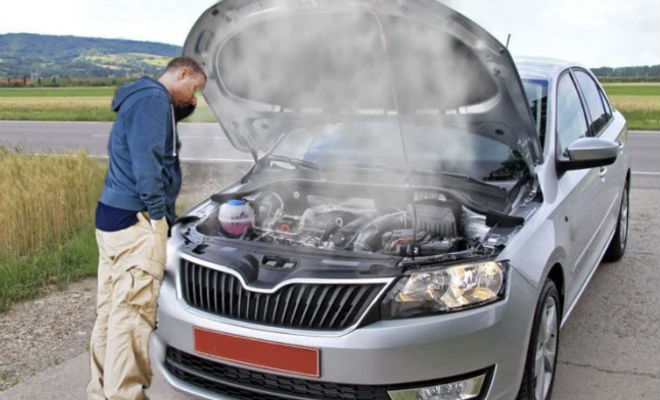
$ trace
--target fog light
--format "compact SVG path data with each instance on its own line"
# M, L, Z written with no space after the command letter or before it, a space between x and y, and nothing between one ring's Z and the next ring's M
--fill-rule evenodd
M427 387L414 389L397 390L388 392L389 397L393 400L463 400L476 399L481 392L485 379L485 374L459 381Z

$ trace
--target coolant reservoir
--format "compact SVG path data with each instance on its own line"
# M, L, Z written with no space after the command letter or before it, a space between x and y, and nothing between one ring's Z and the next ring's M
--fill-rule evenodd
M240 199L230 200L220 206L218 217L221 228L227 235L238 236L242 235L247 228L253 226L255 217L254 212L250 205L245 200Z

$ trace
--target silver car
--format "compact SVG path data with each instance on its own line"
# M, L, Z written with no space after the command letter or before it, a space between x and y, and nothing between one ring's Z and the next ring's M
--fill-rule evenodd
M202 202L180 218L168 244L168 261L159 299L158 328L152 339L153 358L171 386L206 399L381 399L385 400L550 399L554 380L560 330L602 259L621 259L626 247L630 174L626 123L589 70L571 63L545 60L513 60L505 47L472 21L435 1L357 0L238 0L220 2L202 14L185 43L184 54L197 60L209 76L204 96L231 143L254 157L254 166L239 181Z

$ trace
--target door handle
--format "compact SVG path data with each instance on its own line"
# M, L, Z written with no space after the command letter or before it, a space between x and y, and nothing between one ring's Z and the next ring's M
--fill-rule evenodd
M600 177L604 177L607 173L608 170L607 167L600 167L599 174Z

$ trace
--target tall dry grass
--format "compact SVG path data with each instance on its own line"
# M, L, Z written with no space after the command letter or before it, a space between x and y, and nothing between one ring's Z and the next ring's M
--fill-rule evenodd
M650 130L660 130L660 96L622 96L616 95L610 97L614 107L620 111L627 120L629 129Z
M104 171L102 167L84 153L43 156L27 154L17 150L10 150L0 146L0 254L19 256L33 254L47 244L58 243L69 237L74 233L93 224L93 214L103 183Z
M35 120L58 121L115 121L116 114L111 110L112 94L111 90L107 88L57 88L4 89L0 88L0 120ZM202 96L198 95L198 105L195 113L186 120L190 122L215 122L216 120Z
M50 97L44 88L44 97L29 96L25 97L14 97L6 96L6 93L0 94L0 120L36 120L59 121L113 121L116 115L111 109L111 97Z
M658 96L611 96L610 99L615 107L615 108L627 111L631 110L648 111L654 112L660 115L660 95Z

